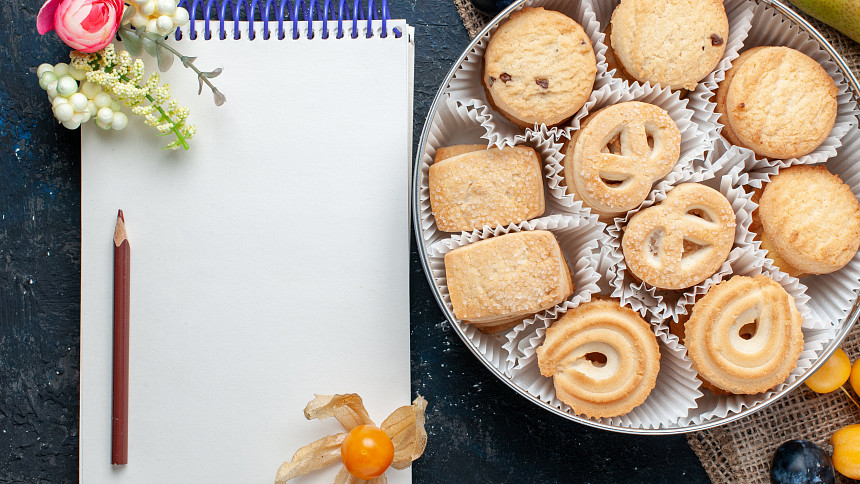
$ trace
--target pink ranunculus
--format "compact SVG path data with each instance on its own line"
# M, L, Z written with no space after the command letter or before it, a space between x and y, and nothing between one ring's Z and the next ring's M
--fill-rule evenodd
M41 9L37 18L37 30L42 35L55 29L58 36L68 45L76 50L87 53L95 52L105 47L112 41L117 30L123 13L124 4L123 0L47 0Z

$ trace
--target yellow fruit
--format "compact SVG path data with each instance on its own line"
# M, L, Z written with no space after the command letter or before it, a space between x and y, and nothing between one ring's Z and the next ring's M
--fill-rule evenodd
M833 464L836 470L843 475L852 479L860 479L860 424L853 424L845 427L834 433L830 440L834 449L832 459Z
M812 375L804 382L809 388L818 393L828 393L837 390L848 380L852 370L850 360L845 352L839 347L824 364Z
M852 366L850 377L850 384L856 394L860 395L860 364L857 363L860 362L860 358L858 358Z
M805 12L815 18L822 21L835 28L854 40L860 42L860 3L854 0L791 0L792 3Z

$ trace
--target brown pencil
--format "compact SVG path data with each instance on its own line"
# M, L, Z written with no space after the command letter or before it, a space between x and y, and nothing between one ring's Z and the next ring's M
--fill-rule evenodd
M123 212L119 209L114 238L114 306L113 321L114 325L113 354L113 392L112 415L112 465L126 465L128 458L128 389L129 367L129 321L130 277L129 273L130 265L130 248L126 232Z

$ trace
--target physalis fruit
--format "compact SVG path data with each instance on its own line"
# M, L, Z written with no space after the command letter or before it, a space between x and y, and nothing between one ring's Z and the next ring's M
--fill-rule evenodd
M814 391L820 394L832 392L840 388L849 378L851 371L851 363L849 357L841 348L838 348L819 369L805 381L805 384Z

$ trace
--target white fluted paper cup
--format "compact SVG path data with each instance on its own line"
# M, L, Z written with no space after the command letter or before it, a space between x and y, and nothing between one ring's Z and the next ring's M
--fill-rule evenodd
M456 102L476 111L489 137L490 143L498 147L511 146L522 142L526 132L546 130L546 126L540 125L524 130L508 120L503 115L493 108L488 100L482 83L483 57L488 42L495 29L492 29L479 41L458 68L451 81L445 90L446 95ZM605 57L606 48L602 41L604 37L595 18L590 4L585 0L532 0L524 3L521 7L541 7L563 13L580 24L591 41L597 61L597 72L594 86L595 90L614 81L608 74Z
M824 349L834 338L836 333L834 327L820 330L803 329L804 345L799 358L797 367L792 371L784 382L763 393L751 395L717 395L710 391L705 390L702 397L696 402L697 408L696 412L679 420L677 425L682 426L698 425L714 419L726 417L740 412L747 408L760 404L768 400L802 376L822 354Z
M696 373L677 345L669 343L663 336L657 335L661 355L660 368L655 386L645 401L625 415L591 420L610 425L632 428L641 428L654 429L670 425L689 414L690 410L696 408L696 400L703 395L699 388L702 384L695 377ZM545 313L536 317L534 323L524 328L516 346L512 348L516 355L516 365L510 370L510 377L514 382L534 397L565 412L576 414L569 406L557 398L552 378L545 377L540 373L536 349L544 342L546 330L567 311L587 301L581 301L577 304L558 309L554 314Z
M452 234L446 232L438 231L430 202L429 173L436 152L439 148L461 144L480 144L487 145L487 134L480 125L476 112L447 99L440 105L434 117L430 122L430 129L424 151L422 155L419 180L419 211L423 235L426 243L430 244ZM541 132L528 132L522 138L518 144L533 147L542 161L545 202L544 216L563 213L574 214L583 212L581 201L571 204L564 196L564 189L558 187L556 166L559 166L561 157L561 143L552 136Z
M671 189L681 183L701 183L717 190L728 199L736 216L735 247L752 246L754 234L748 230L752 219L752 212L756 207L751 198L751 193L747 193L743 188L732 183L737 178L736 173L741 171L746 155L733 150L731 158L718 160L722 175L718 178L713 171L683 172L668 180L661 182L641 206L630 212L624 217L615 218L615 223L608 227L609 243L616 256L622 259L615 267L611 279L613 286L613 297L618 298L625 304L644 315L647 311L662 319L676 319L685 306L685 301L703 292L706 281L681 291L675 291L658 288L632 277L623 258L621 243L624 229L631 218L641 211L662 202ZM727 259L711 278L721 279L731 273L731 264L734 253L730 252Z
M753 4L746 0L728 0L724 2L729 25L729 34L724 55L714 70L699 82L696 88L688 93L686 97L694 114L693 121L706 139L706 143L709 148L718 137L718 116L714 111L715 105L712 101L717 84L724 79L726 72L737 57L751 28L751 22L753 15ZM603 32L609 27L612 14L621 0L591 0L595 16ZM608 72L630 89L638 86L651 84L623 78L617 74L617 65L608 39L606 39L608 66Z
M759 46L784 46L800 51L813 59L821 65L834 81L838 89L837 100L837 114L834 126L830 134L819 147L809 154L795 158L779 160L772 160L756 156L757 168L772 166L782 167L797 164L812 164L823 163L835 155L837 150L842 144L842 137L857 126L857 117L860 111L849 90L848 84L837 65L819 43L811 38L803 29L784 19L784 17L772 8L763 3L753 8L753 22L757 28L751 30L744 44L744 50ZM753 152L746 148L741 148L746 151Z
M648 85L619 89L615 86L607 86L593 92L586 104L567 126L558 129L557 133L562 140L570 140L574 132L579 129L581 121L590 114L608 106L631 101L640 101L658 106L666 111L678 127L681 135L679 160L665 180L680 172L692 170L694 160L704 158L707 139L692 120L695 115L694 111L688 108L688 100L680 98L679 92L673 92L667 88L661 88ZM567 191L562 162L564 152L558 162L549 166L557 175L553 180L559 187L563 187L561 203L567 207L581 202Z
M597 282L600 277L596 270L595 253L599 253L599 247L603 237L605 225L592 216L572 215L561 215L557 214L503 227L499 226L456 235L437 241L427 249L429 267L444 302L453 315L453 308L448 290L444 259L445 255L451 251L479 241L509 233L533 230L548 230L554 234L568 264L575 287L573 295L556 307L564 306L568 301L590 299L590 295L600 290ZM470 324L457 319L455 323L466 336L475 349L481 353L492 365L504 373L509 366L508 351L503 347L506 343L505 332L494 334L486 334Z
M858 252L846 266L829 274L803 276L798 280L807 287L806 293L810 298L808 305L821 326L840 326L851 310L858 296L857 290L860 286L860 252ZM860 163L857 163L857 154L860 150L860 130L853 128L842 140L843 145L838 149L836 155L828 160L824 166L831 172L839 176L851 189L853 194L860 200ZM768 167L770 168L750 172L751 176L759 177L765 183L769 182L771 177L777 173L781 167ZM767 259L769 265L773 266L773 260ZM837 228L822 228L823 231Z

